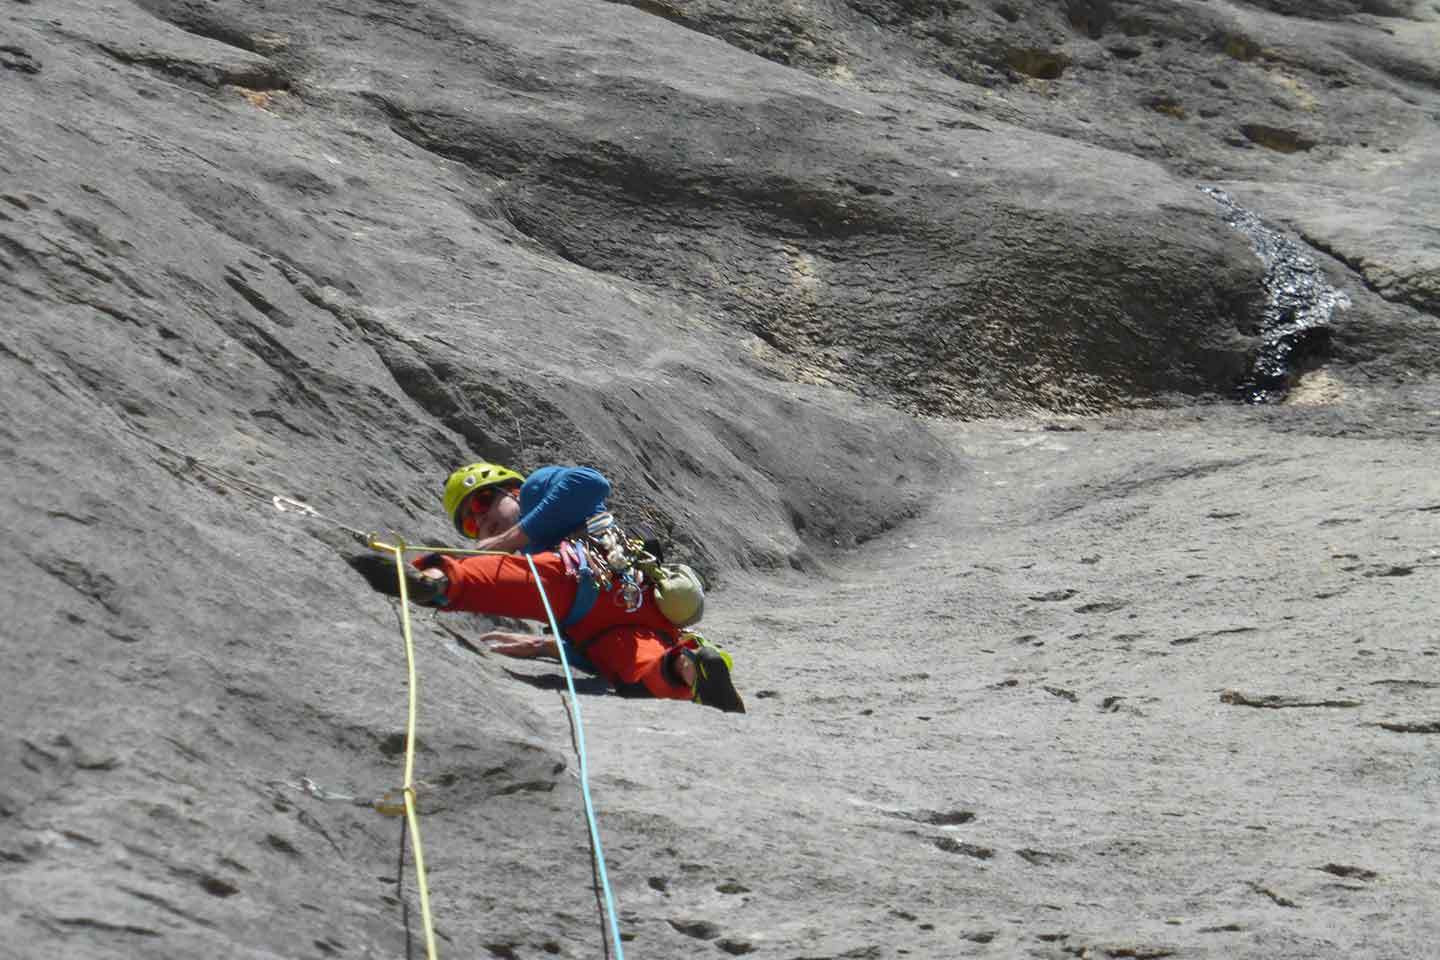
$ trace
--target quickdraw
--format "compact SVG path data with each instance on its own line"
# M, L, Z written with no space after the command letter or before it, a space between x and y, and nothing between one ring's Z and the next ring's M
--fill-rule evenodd
M593 584L597 594L612 593L614 600L628 612L634 612L644 605L647 574L657 562L656 558L644 550L644 542L627 536L610 512L602 512L588 519L583 533L563 541L559 549L567 571L584 585L587 581ZM566 618L565 627L579 620L572 614Z

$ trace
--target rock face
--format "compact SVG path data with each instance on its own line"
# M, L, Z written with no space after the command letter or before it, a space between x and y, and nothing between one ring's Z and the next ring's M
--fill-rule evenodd
M343 525L444 542L438 484L466 461L595 463L616 481L616 512L654 524L709 579L716 636L736 650L751 716L585 695L596 794L625 933L639 955L948 956L994 948L1042 955L1318 956L1331 946L1417 956L1436 932L1420 837L1435 835L1417 744L1434 729L1432 618L1428 597L1440 490L1420 455L1434 432L1440 273L1440 8L1430 2L736 2L360 3L20 0L0 11L0 434L6 730L0 737L0 941L17 956L392 956L415 946L417 904L397 825L363 805L398 785L406 680L393 614L341 562L354 543L334 524L273 509L273 494L301 498ZM425 841L444 956L593 956L600 945L569 733L544 668L514 670L465 646L484 623L419 620ZM1302 366L1275 375L1291 406L1252 411L1206 406L1251 380L1271 307L1264 265L1206 186L1287 234L1345 300ZM1342 480L1373 477L1399 511L1373 516ZM1219 587L1180 590L1251 550L1265 560ZM1278 485L1278 525L1228 523ZM1267 795L1258 743L1286 759L1287 793ZM1260 580L1284 589L1287 614L1235 620L1229 607L1271 608ZM1174 796L1190 817L1224 810L1223 838L1172 817ZM1176 743L1200 711L1203 736L1185 758L1146 745ZM1297 837L1312 823L1335 825L1312 852ZM1270 643L1308 680L1289 687ZM1074 723L1060 740L1045 730L1057 710Z

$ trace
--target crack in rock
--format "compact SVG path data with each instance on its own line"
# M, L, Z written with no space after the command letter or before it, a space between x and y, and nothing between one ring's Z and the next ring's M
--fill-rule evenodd
M1392 732L1418 734L1440 734L1440 721L1434 722L1380 722L1373 725Z
M899 810L895 811L884 811L887 816L937 826L954 826L968 823L974 820L976 816L973 811L963 810L944 811L928 810L916 810L912 811Z
M56 922L65 926L82 928L113 933L122 933L147 937L158 937L163 936L160 932L150 928L129 924L117 924L90 917L78 916L80 917L58 917L54 918Z
M97 572L82 564L62 557L46 556L39 558L30 558L38 567L89 599L99 604L112 616L120 616L121 610L112 598L119 588L116 582L106 574Z
M1025 848L1016 851L1017 855L1030 864L1037 866L1048 866L1054 864L1071 862L1073 858L1067 854L1056 852L1051 852L1030 848Z
M1101 601L1081 605L1076 607L1075 611L1082 614L1115 612L1126 607L1128 603L1124 601Z
M1253 891L1266 897L1279 906L1289 909L1299 909L1300 905L1296 902L1288 898L1261 884L1251 881L1248 885Z
M1303 708L1355 708L1363 705L1363 701L1344 699L1322 699L1314 700L1284 695L1252 695L1234 690L1225 690L1219 696L1220 701L1227 704L1268 709Z
M177 906L159 895L121 885L116 888L128 895L150 904L166 912L189 922L203 927L212 928L216 926L214 922L208 919L197 915Z
M1192 644L1208 638L1227 636L1258 632L1256 627L1242 627L1230 628L1203 632L1171 640L1169 645L1176 646Z
M21 47L9 44L0 45L0 69L5 69L27 74L38 74L41 70L41 63Z
M188 57L182 54L145 50L132 50L104 41L95 43L98 48L118 62L131 66L141 67L180 80L195 83L211 90L230 85L262 92L289 91L290 81L284 70L262 58L255 62L223 64L206 62Z
M934 841L934 845L939 849L945 852L967 856L977 859L986 860L993 858L995 851L991 848L965 842L957 841L949 837L942 837Z

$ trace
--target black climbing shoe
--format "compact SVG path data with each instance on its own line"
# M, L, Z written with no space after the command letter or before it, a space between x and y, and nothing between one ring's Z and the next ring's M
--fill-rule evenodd
M362 575L374 590L396 598L400 595L394 557L374 554L362 554L346 558L349 565ZM404 570L407 592L410 600L421 606L443 606L447 603L448 579L443 576L433 577L423 575L420 570L406 564Z
M696 702L728 712L745 713L743 700L731 681L731 661L729 656L716 648L707 645L695 650L688 650L684 652L692 661L696 669L696 681L694 689L694 698Z

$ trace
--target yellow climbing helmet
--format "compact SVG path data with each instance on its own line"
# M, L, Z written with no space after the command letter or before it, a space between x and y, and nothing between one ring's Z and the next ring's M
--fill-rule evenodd
M462 507L468 497L478 491L499 486L523 484L525 478L520 474L505 467L490 463L480 462L465 466L454 471L447 480L444 488L443 503L445 511L457 531L465 535L462 523L464 513Z

